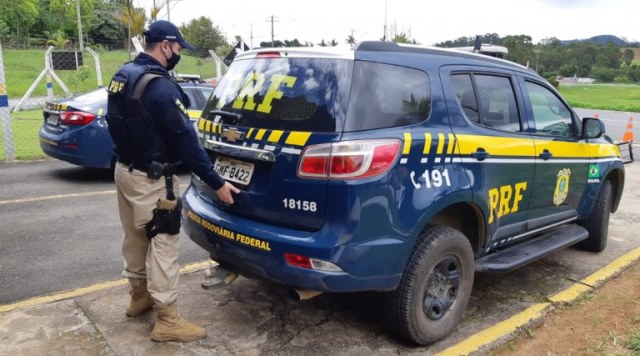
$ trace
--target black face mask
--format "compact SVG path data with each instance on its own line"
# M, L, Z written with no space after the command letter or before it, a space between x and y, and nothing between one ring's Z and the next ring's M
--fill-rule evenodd
M179 62L181 58L181 56L172 51L172 57L168 58L167 61L167 65L166 67L167 71L171 71Z

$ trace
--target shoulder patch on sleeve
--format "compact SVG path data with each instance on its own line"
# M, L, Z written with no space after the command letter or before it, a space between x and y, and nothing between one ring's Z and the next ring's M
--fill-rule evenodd
M109 84L107 88L107 92L110 94L116 94L121 92L124 88L126 81L121 81L115 78L113 78Z
M176 106L186 115L188 116L188 113L186 108L181 101L177 98L176 97L175 102Z

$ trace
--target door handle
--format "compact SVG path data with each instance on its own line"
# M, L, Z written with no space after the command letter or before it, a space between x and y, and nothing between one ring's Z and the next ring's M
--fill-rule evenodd
M489 157L491 155L483 148L479 147L475 152L471 153L471 157L475 158L479 161L482 161Z
M544 149L542 153L540 153L539 157L543 159L543 160L547 160L553 157L553 154L546 149Z

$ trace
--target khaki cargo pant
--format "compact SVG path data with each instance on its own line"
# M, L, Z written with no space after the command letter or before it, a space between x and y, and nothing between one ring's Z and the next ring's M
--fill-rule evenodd
M116 186L120 219L124 232L122 251L124 258L124 267L123 276L127 278L136 278L147 279L149 292L156 303L162 306L173 304L177 299L179 268L178 260L180 243L179 235L159 234L150 240L146 236L145 226L152 218L154 209L158 199L165 197L166 191L164 177L158 180L153 180L147 177L146 173L134 169L130 172L127 166L118 162L115 167L114 177ZM174 175L173 180L175 197L180 198L180 182L178 177Z

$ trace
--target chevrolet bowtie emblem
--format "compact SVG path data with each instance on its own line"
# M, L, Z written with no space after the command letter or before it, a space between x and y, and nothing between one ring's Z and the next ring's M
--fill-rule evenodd
M244 138L245 134L244 132L240 132L235 128L231 128L229 129L223 129L221 136L227 139L227 141L234 142L238 140L242 140Z

